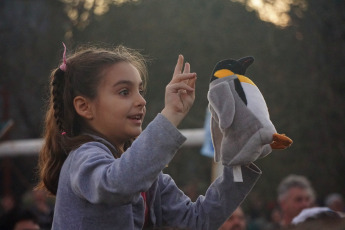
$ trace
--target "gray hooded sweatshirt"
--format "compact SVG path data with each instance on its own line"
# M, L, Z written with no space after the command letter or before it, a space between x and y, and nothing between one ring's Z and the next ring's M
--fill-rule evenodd
M145 204L140 192L146 192L151 226L157 228L165 226L199 230L218 229L221 225L241 203L252 188L261 174L260 170L253 164L242 167L243 179L242 183L233 182L232 166L225 166L223 174L212 183L206 192L205 196L201 196L194 202L180 190L170 176L161 172L163 170L186 139L163 115L159 114L133 143L131 147L116 160L107 146L111 144L101 138L97 141L84 144L69 154L61 170L55 206L52 230L109 230L123 230L142 229L144 224Z

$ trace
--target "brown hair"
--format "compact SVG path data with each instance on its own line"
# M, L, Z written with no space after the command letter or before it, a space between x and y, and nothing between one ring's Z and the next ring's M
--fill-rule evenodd
M46 188L51 194L56 195L60 171L62 166L70 151L77 148L84 143L94 140L90 135L82 135L82 131L86 129L83 119L77 114L73 105L73 99L80 95L92 99L97 98L97 88L102 77L102 73L105 68L120 62L128 62L135 66L138 70L141 76L145 89L147 74L146 63L143 56L137 51L121 46L119 46L114 49L108 49L91 47L78 49L74 54L67 59L67 68L65 72L58 68L52 71L50 85L50 98L48 102L45 122L44 139L44 143L39 155L38 167L39 173L39 183L37 188ZM133 140L125 144L125 148L129 147ZM115 153L112 154L116 157Z

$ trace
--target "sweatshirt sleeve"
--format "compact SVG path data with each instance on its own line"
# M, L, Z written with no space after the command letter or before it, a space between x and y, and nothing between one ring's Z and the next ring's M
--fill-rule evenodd
M72 190L80 197L87 200L92 203L123 204L131 202L135 197L139 197L140 192L148 190L151 185L157 178L162 169L170 162L176 152L186 139L163 115L159 114L157 116L138 137L121 157L116 160L111 153L103 144L96 142L90 142L83 145L75 151L70 154L71 159L69 168L70 172L70 178Z
M182 191L178 189L175 183L170 176L163 174L159 181L161 193L162 213L164 225L195 230L200 229L209 230L218 229L232 213L242 202L254 186L261 174L261 171L253 164L246 166L242 166L242 169L244 182L233 182L232 166L224 166L223 174L212 183L206 192L205 196L199 196L195 202L192 202L188 196L184 195Z

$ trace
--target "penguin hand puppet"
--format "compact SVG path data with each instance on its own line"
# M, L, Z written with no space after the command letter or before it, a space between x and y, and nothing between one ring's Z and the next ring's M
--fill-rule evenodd
M209 108L211 115L211 122L210 126L213 145L215 152L215 161L220 162L224 165L229 165L233 166L234 179L237 183L243 181L241 169L241 165L246 165L269 154L274 149L284 149L288 147L292 144L292 140L283 134L278 134L270 119L268 109L263 96L257 86L248 78L244 76L247 67L253 63L254 57L246 57L238 60L227 59L217 63L212 73L207 97L209 102Z

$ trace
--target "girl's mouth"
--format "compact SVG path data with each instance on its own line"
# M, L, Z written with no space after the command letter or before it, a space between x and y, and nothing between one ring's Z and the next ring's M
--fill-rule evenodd
M141 125L142 123L143 118L143 114L136 114L138 115L133 115L128 117L130 120L137 124Z
M129 116L130 119L139 120L143 119L142 118L142 115L135 115L133 116Z

